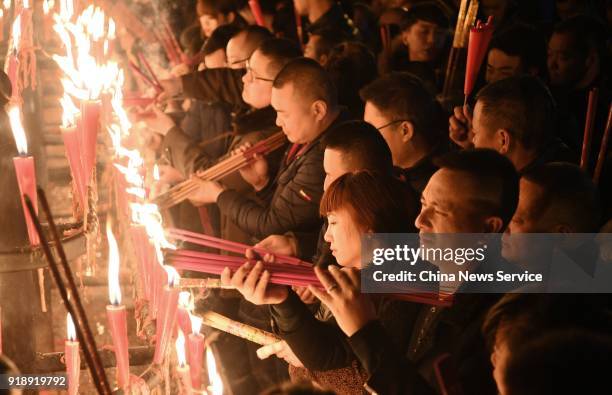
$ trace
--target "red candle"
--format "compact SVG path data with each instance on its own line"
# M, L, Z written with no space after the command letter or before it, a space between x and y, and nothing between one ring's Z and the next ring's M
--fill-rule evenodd
M127 334L127 316L125 306L121 304L121 292L119 284L119 253L117 243L112 233L110 223L111 222L107 222L107 236L109 247L109 265L108 269L109 295L110 304L106 308L111 335L113 340L114 348L117 364L117 379L119 388L123 388L129 385L130 376L129 369L128 339Z
M36 180L34 160L32 156L27 156L27 141L21 120L20 111L18 106L12 106L8 112L11 126L17 147L20 156L13 158L14 165L20 193L21 200L27 227L28 234L31 245L38 245L40 242L31 217L26 207L23 196L26 195L30 198L37 213L37 203Z
M191 382L194 389L199 390L202 384L201 376L204 352L204 336L200 333L202 322L202 318L192 315L191 316L192 333L189 334L188 339L188 350L189 364L191 368Z
M73 181L75 184L81 206L84 207L86 202L86 192L85 179L81 159L77 126L71 126L66 128L62 127L61 129L63 142L65 147L71 173Z
M169 266L162 267L167 273L167 284L163 288L157 316L157 322L156 333L157 339L154 357L154 363L159 364L163 362L174 327L176 320L178 304L179 289L175 287L181 279L175 269Z
M258 0L249 0L248 2L256 22L259 26L265 27L265 22L261 8Z
M191 302L190 304L191 295L189 291L184 291L179 293L178 305L177 316L177 320L179 328L186 334L191 333L192 329L189 311L191 310Z
M181 380L183 387L183 393L188 394L193 394L193 388L191 384L191 380L190 367L186 362L185 353L185 340L183 332L179 330L179 332L175 344L177 356L178 361L177 372Z
M492 17L490 17L486 24L482 24L479 20L476 25L470 29L468 47L464 88L464 93L467 97L472 92L478 72L483 61L488 48L489 43L492 37L493 31Z
M80 372L80 364L79 343L76 339L76 331L72 320L69 313L67 316L67 338L65 342L65 355L64 353L68 383L68 395L77 395L78 393Z
M93 170L95 166L96 159L97 136L99 129L101 104L100 100L83 100L81 103L82 125L82 155L85 174L86 184L90 185Z

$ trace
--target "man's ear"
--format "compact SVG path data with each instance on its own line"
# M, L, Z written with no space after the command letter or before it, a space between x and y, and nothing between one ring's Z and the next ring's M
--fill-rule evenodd
M499 217L489 217L485 219L485 229L484 233L500 233L503 229L504 223L503 225L503 220Z
M406 143L410 141L414 136L414 125L409 121L404 121L400 123L399 129L398 131L401 135L402 142Z
M311 105L311 109L314 116L317 121L322 121L327 115L328 107L326 102L322 100L317 100Z
M513 144L512 137L509 132L505 129L498 129L496 133L496 137L498 145L498 150L500 154L505 155L509 152L512 144Z
M408 28L401 32L401 37L402 43L406 46L408 46L408 40L410 32L410 28Z

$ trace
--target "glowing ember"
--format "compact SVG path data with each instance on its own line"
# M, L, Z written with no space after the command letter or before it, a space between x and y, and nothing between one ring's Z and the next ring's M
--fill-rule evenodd
M209 381L208 392L212 395L223 395L223 383L217 371L216 362L213 354L211 349L207 347L206 352L206 359Z
M176 350L178 362L179 367L184 367L186 364L185 342L185 338L183 333L179 328L177 339L175 343Z
M197 316L190 313L190 315L189 313L192 329L192 333L194 334L198 334L200 333L203 320L202 318Z
M76 335L76 330L71 316L69 312L67 315L67 340L72 341L76 341L77 336Z
M121 291L119 283L119 274L120 260L118 246L115 238L112 232L110 220L108 220L106 226L106 230L109 248L108 280L109 298L111 305L121 305Z
M22 155L27 155L28 150L27 141L21 118L21 114L19 106L14 105L9 108L8 113L13 136L14 137L18 152Z

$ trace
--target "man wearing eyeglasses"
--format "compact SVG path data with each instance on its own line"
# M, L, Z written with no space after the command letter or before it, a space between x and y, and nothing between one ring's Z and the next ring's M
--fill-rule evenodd
M417 192L421 193L433 173L437 170L432 161L433 157L444 151L445 145L443 141L443 126L437 124L436 120L443 117L437 116L439 108L434 98L427 90L421 80L409 73L392 73L379 78L362 89L360 93L362 99L365 103L364 120L378 129L390 147L394 166L400 169L401 177L413 187Z

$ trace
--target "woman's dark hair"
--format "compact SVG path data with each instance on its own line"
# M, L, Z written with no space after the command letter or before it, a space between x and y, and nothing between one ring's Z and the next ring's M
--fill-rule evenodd
M366 171L361 171L353 173L348 173L335 180L323 195L320 206L320 214L326 217L330 212L342 209L347 211L354 221L362 230L377 233L404 233L414 231L414 222L418 209L418 203L415 195L405 184L393 178Z

